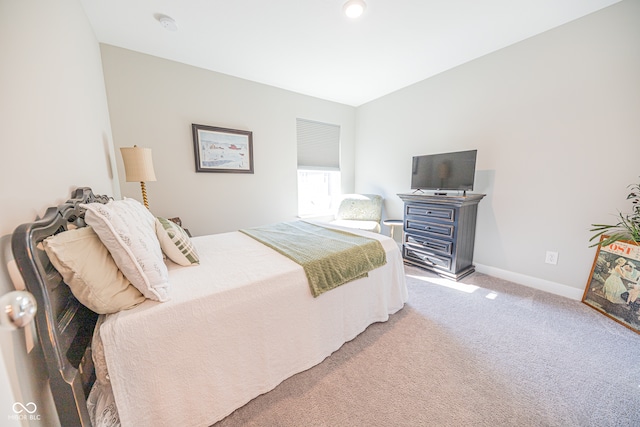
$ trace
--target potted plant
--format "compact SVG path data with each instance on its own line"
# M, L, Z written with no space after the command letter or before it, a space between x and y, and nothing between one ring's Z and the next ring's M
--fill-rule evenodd
M606 237L589 246L607 246L619 240L625 240L633 242L637 245L640 245L640 184L633 184L628 187L632 189L626 200L632 199L632 212L628 214L619 213L619 221L615 224L593 224L591 231L597 233L591 237L590 242L599 238L603 235Z

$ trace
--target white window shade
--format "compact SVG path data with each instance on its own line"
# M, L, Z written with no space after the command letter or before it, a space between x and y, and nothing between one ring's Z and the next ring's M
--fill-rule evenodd
M297 164L299 169L307 169L340 170L340 126L303 119L297 119Z

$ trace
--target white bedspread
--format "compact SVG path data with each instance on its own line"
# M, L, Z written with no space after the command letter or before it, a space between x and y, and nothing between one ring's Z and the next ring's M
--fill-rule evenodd
M123 426L210 426L257 396L271 390L284 380L319 363L374 322L387 320L390 314L402 309L407 297L402 257L396 243L384 235L360 233L380 240L387 253L387 264L369 273L369 277L348 283L315 298L311 294L304 272L301 266L240 232L192 238L202 261L200 266L182 267L168 262L172 299L163 303L148 300L136 308L109 316L100 329L115 399Z

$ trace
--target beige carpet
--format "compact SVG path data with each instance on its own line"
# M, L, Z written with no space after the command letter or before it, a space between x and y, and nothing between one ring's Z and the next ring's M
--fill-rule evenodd
M374 324L319 365L285 381L272 391L255 399L214 426L219 427L252 426L635 426L640 426L640 335L614 322L581 303L476 273L458 283L445 280L415 268L406 267L410 302L387 322Z

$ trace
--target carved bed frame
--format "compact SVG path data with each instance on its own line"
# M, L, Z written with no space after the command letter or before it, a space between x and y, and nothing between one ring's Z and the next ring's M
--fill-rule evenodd
M39 343L42 349L47 368L52 393L61 425L66 427L79 426L91 426L86 399L95 380L95 372L91 355L91 340L98 315L80 303L73 295L70 289L48 259L41 242L46 238L66 230L85 226L84 217L85 210L80 208L79 204L96 202L107 203L110 197L94 195L91 188L77 188L72 194L72 198L58 207L50 207L41 219L18 226L12 236L12 249L15 260L26 286L27 290L33 294L37 303L37 311L35 321Z

